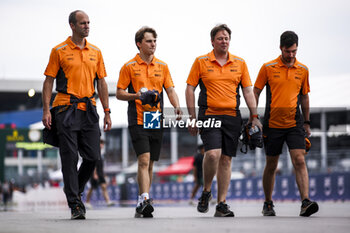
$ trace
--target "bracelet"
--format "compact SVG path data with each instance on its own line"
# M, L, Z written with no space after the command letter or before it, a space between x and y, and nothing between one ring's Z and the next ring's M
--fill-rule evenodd
M257 113L256 115L252 115L252 118L256 118L259 119L259 115Z
M104 112L108 112L111 113L110 108L106 108L105 107Z
M310 125L311 124L310 121L304 121L304 124L306 124Z

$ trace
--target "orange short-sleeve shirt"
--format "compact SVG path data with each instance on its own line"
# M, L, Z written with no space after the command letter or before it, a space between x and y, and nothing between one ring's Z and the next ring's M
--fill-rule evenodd
M124 90L128 89L128 93L137 93L142 87L146 87L149 90L156 90L160 93L161 101L157 108L161 113L163 109L163 88L175 87L171 77L168 66L166 63L154 57L151 63L148 64L142 60L138 53L133 59L124 64L120 71L117 87ZM144 109L142 106L141 100L137 100L133 101L129 101L128 112L128 119L129 125L143 125L143 115Z
M198 101L198 106L205 111L205 115L227 115L236 116L236 111L239 110L240 101L239 88L240 86L245 87L252 86L247 66L243 59L229 53L229 59L223 67L217 62L213 51L206 55L198 57L193 64L187 80L187 84L195 87L199 84L201 89Z
M82 49L75 45L69 36L66 41L58 45L52 49L49 62L44 73L45 76L49 76L56 79L56 91L58 92L53 103L53 107L64 105L71 105L70 100L70 95L76 96L77 98L90 97L95 93L95 80L106 77L106 72L102 55L100 49L86 41L86 46ZM86 110L86 103L78 103L78 109ZM93 104L95 105L95 99L92 99Z
M310 92L309 77L309 71L307 67L298 61L296 60L293 66L288 68L282 61L280 57L264 64L261 68L254 86L261 90L266 86L267 88L266 93L267 97L264 121L264 126L272 128L289 128L297 126L298 122L302 121L299 108L300 102L300 96L308 94Z

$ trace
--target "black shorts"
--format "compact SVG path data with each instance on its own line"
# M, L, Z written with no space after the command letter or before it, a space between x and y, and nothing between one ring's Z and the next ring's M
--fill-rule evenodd
M105 176L104 178L103 164L103 160L101 159L99 160L97 160L96 163L95 168L96 166L96 171L98 178L99 179L93 179L93 175L91 178L91 183L94 182L96 182L99 186L99 184L106 183Z
M284 142L286 142L288 146L289 150L294 149L305 149L305 132L303 128L301 127L295 127L291 128L284 129L270 128L264 128L263 131L264 143L265 151L266 155L273 156L281 155Z
M198 176L197 178L197 182L196 183L201 186L203 186L203 176Z
M99 185L104 184L102 183L106 183L106 181L104 177L98 177L98 179L93 179L95 178L91 177L90 180L91 187L94 189L97 189Z
M144 153L150 153L150 159L153 161L157 161L159 160L162 141L163 135L163 129L144 129L142 125L134 125L128 127L134 149L137 156L138 156Z
M232 157L236 156L238 141L240 134L241 127L242 121L240 114L238 113L237 117L225 115L213 115L203 117L198 120L205 120L211 118L215 118L215 120L221 120L221 128L201 128L200 131L201 138L203 142L205 150L206 151L214 149L222 149L222 154Z

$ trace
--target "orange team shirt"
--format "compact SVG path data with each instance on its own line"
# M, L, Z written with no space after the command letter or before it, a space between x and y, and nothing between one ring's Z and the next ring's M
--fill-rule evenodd
M149 65L141 59L138 53L133 59L129 61L121 68L118 82L116 87L124 90L127 89L129 93L137 93L142 87L146 87L149 90L157 90L160 94L161 98L161 102L158 106L158 110L162 113L163 105L163 87L166 89L174 86L167 64L160 60L154 57L151 63ZM143 115L144 109L142 106L141 100L138 99L134 101L129 101L128 110L128 119L129 125L143 125Z
M198 57L193 64L186 83L194 87L196 87L199 83L201 91L199 95L198 104L201 110L205 110L204 115L225 115L236 116L236 113L239 109L240 102L239 87L241 86L244 88L252 85L246 63L243 59L229 53L229 58L225 65L221 66L217 61L214 54L214 50L206 55Z
M310 92L309 79L309 72L306 66L296 60L293 66L289 68L283 63L280 57L269 62L264 64L261 68L254 86L261 90L266 86L267 87L266 94L267 95L264 122L264 126L272 128L292 128L303 123L299 108L301 95L305 95Z
M96 46L91 44L86 41L86 46L82 49L75 45L69 36L67 40L52 49L49 62L45 71L44 75L52 77L56 79L56 90L58 93L55 98L53 103L53 107L64 105L71 105L70 100L70 94L78 98L89 97L93 96L95 92L95 80L103 78L107 76L101 51ZM78 103L78 109L82 110L86 110L86 103ZM96 105L94 97L91 102Z

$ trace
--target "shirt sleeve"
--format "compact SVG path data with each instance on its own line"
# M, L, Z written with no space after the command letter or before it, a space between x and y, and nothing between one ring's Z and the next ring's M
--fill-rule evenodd
M186 83L194 87L196 87L198 84L200 77L200 67L198 59L198 57L194 62L193 64L187 80Z
M103 57L101 51L99 51L98 54L99 54L99 58L97 66L97 75L99 79L106 77L107 75L104 62Z
M302 94L305 95L309 93L310 92L309 77L309 72L307 69L306 72L302 85Z
M252 86L252 84L248 70L247 66L245 62L243 62L241 83L243 88L250 86Z
M120 71L119 78L117 85L117 88L120 88L124 90L128 87L131 81L131 79L130 74L126 65L124 65L121 69Z
M44 73L45 76L49 76L55 78L56 78L57 73L60 68L59 57L58 53L55 48L53 48L50 55L49 62Z
M258 76L255 82L254 87L255 87L261 90L263 89L267 81L267 71L265 65L265 63L261 68L259 72Z
M164 69L164 83L163 85L165 89L169 88L170 87L174 87L174 84L170 74L170 72L167 64Z

